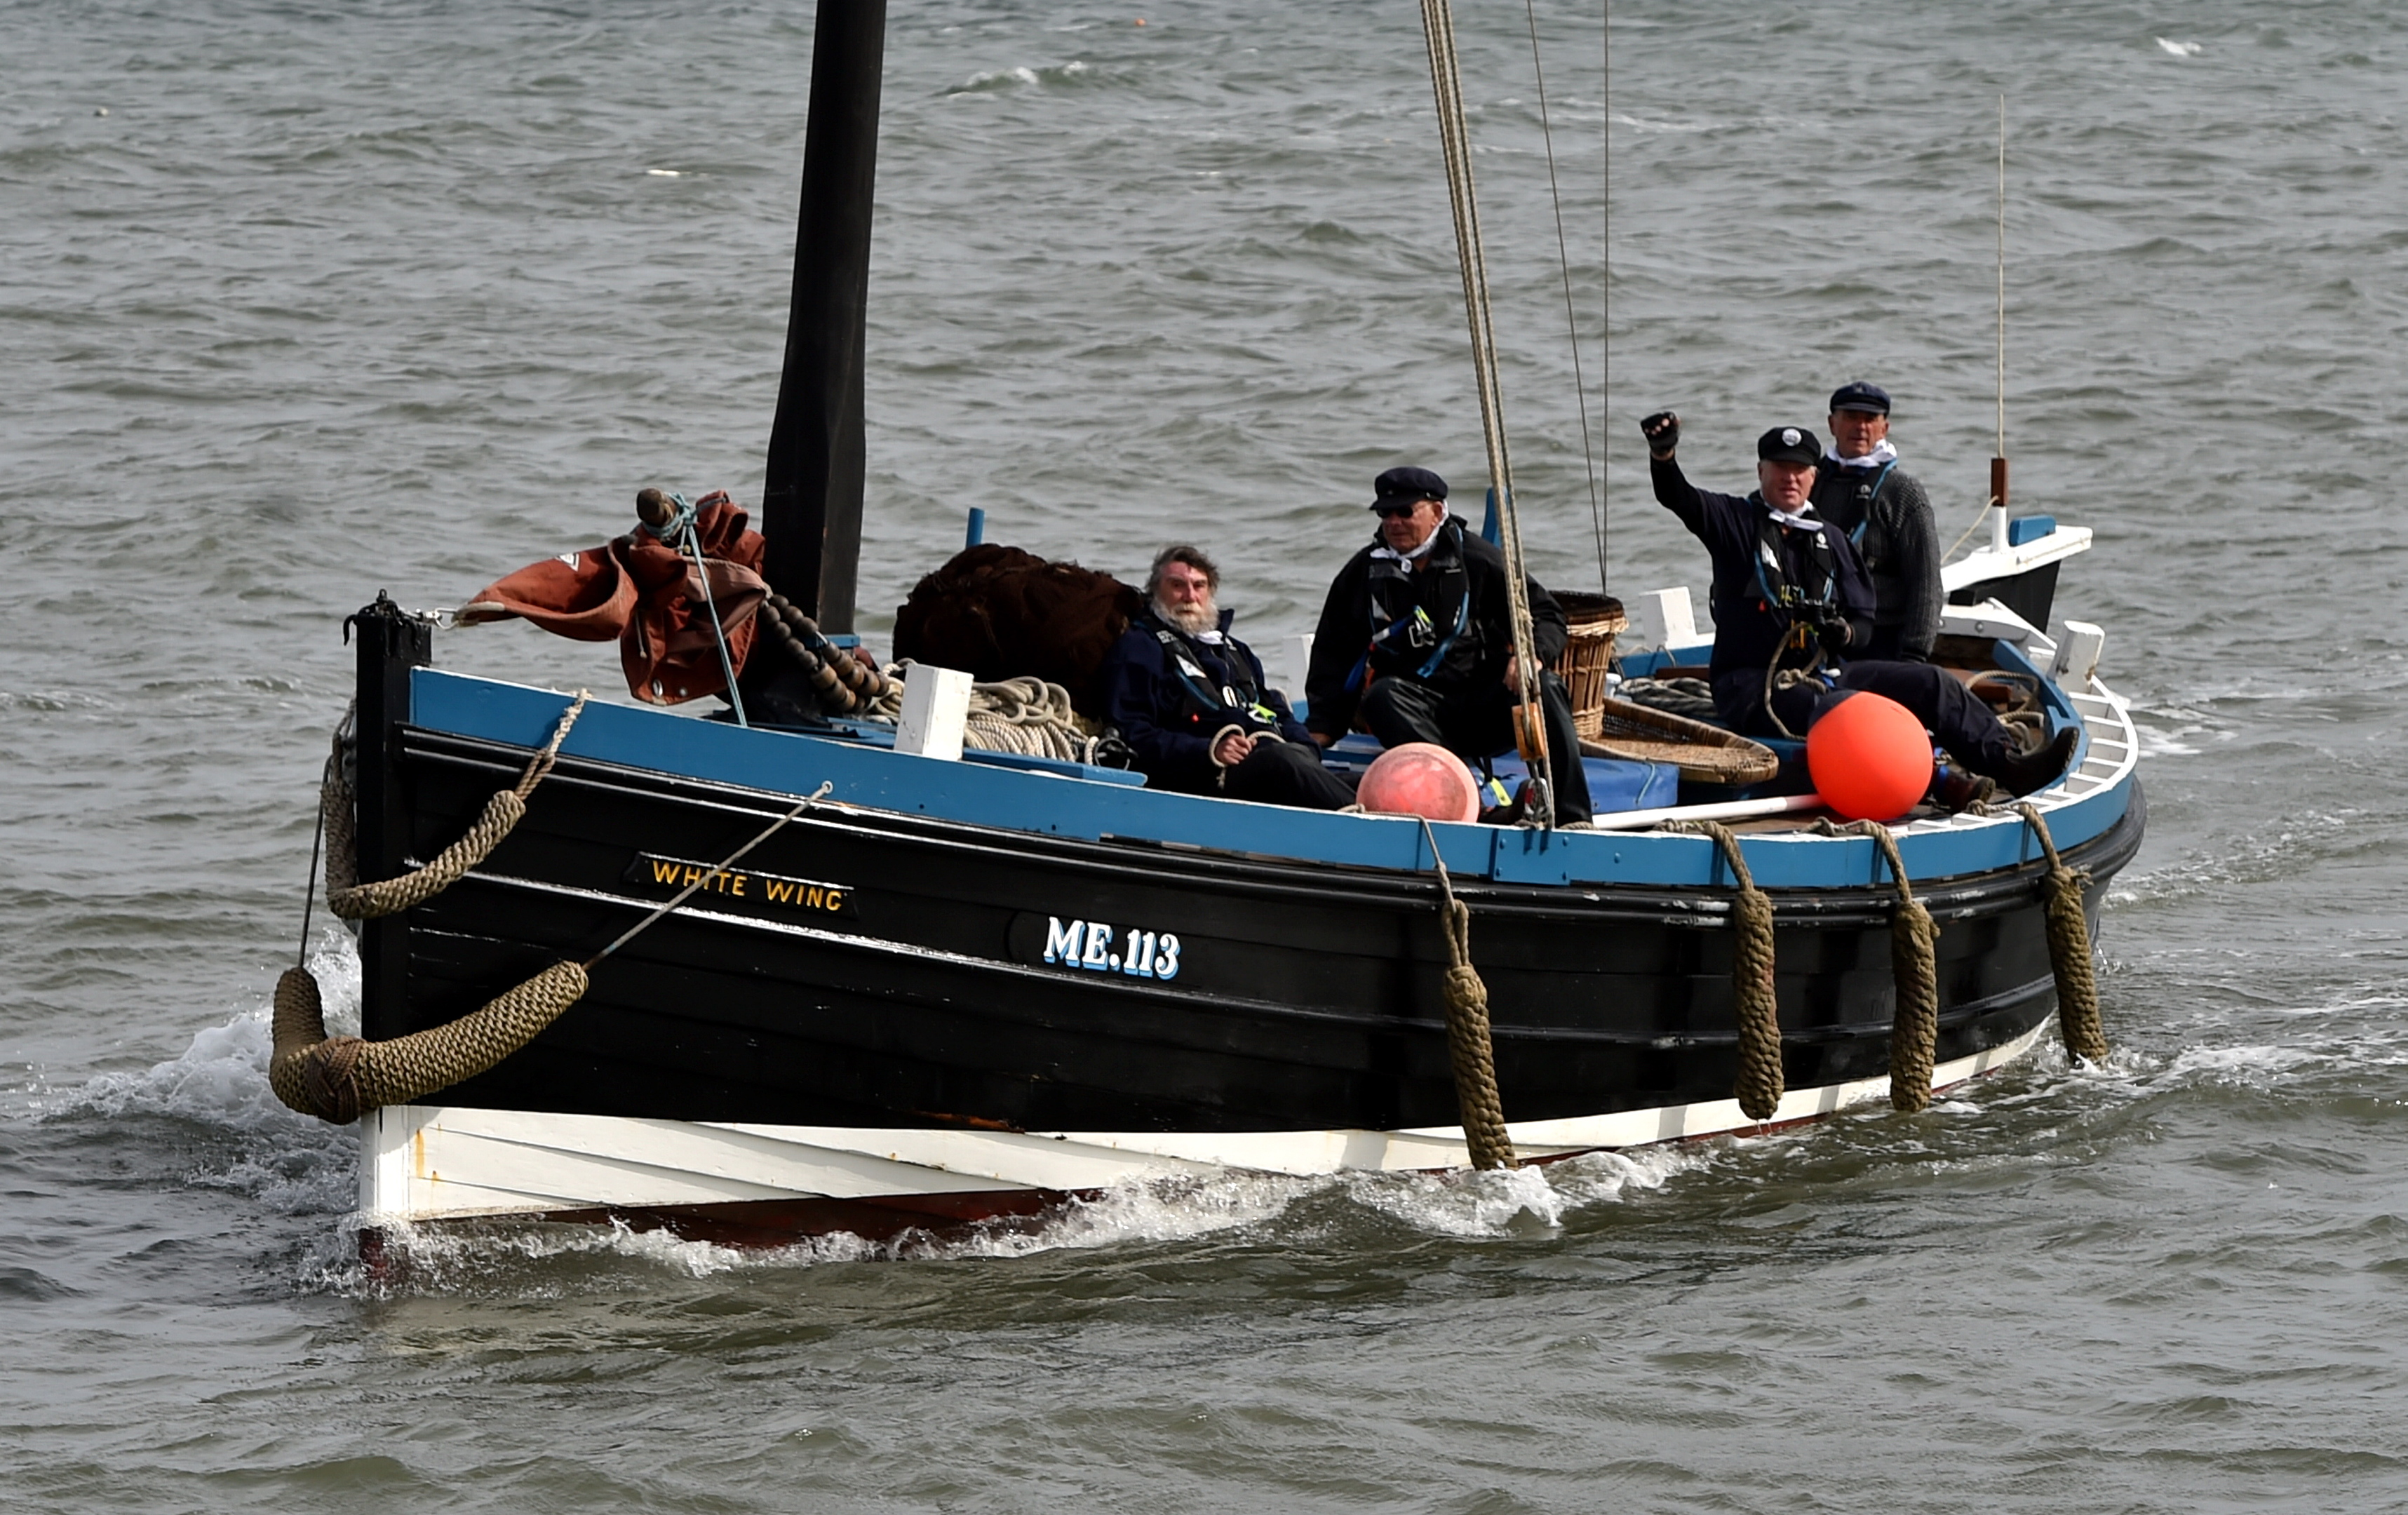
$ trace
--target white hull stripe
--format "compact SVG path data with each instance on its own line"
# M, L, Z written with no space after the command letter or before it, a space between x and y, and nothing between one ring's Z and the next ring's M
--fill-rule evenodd
M360 1207L366 1218L404 1221L614 1208L645 1208L805 1199L861 1200L985 1193L1088 1191L1152 1176L1236 1168L1302 1176L1354 1170L1429 1170L1468 1165L1469 1155L1459 1126L1384 1131L1312 1130L1240 1133L1023 1133L958 1128L904 1129L729 1124L425 1106L386 1108L364 1118ZM1885 1077L1788 1093L1769 1122L1749 1122L1732 1099L1602 1115L1509 1124L1512 1141L1526 1159L1747 1131L1803 1121L1888 1097ZM2046 1026L2000 1047L1939 1065L1935 1085L1960 1083L2023 1055Z

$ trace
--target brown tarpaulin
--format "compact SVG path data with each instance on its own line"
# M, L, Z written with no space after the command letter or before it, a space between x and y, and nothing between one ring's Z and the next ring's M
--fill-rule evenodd
M617 638L630 692L639 700L666 706L724 692L724 679L696 567L680 549L639 530L607 544L531 564L479 592L458 613L464 626L520 616L556 635L590 642ZM724 492L715 492L697 501L695 524L709 575L710 593L726 634L730 660L740 674L757 632L753 617L768 590L759 572L765 541Z

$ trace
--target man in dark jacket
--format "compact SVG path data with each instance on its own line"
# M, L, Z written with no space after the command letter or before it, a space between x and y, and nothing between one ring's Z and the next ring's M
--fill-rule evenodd
M1147 584L1148 610L1136 618L1109 653L1100 675L1111 721L1128 743L1151 787L1183 793L1328 809L1353 803L1352 790L1323 765L1320 749L1277 691L1268 688L1261 664L1249 648L1228 634L1233 613L1216 608L1218 568L1199 549L1182 545L1167 549L1155 558Z
M1385 748L1421 740L1443 745L1475 765L1515 745L1512 718L1518 695L1507 575L1502 553L1446 511L1447 484L1430 470L1400 466L1377 477L1372 509L1381 517L1375 539L1351 558L1333 581L1315 635L1307 683L1311 732L1324 745L1340 739L1359 718ZM1541 674L1555 823L1566 825L1590 818L1591 803L1567 692L1553 673ZM1535 656L1544 665L1561 656L1568 636L1564 616L1552 596L1533 579L1526 579Z
M1932 508L1922 484L1898 467L1898 452L1888 440L1891 396L1877 385L1856 380L1836 390L1830 400L1831 444L1825 453L1811 493L1816 513L1848 536L1871 579L1876 602L1870 641L1853 655L1865 658L1928 663L1938 630L1944 596Z
M1711 602L1716 630L1711 669L1715 704L1723 723L1744 735L1802 737L1824 707L1858 691L1879 693L1907 707L1963 767L2022 795L2059 777L2079 737L2070 728L2039 752L2018 757L2007 728L1956 678L1928 664L1844 659L1870 641L1875 606L1873 587L1846 536L1814 515L1811 495L1821 449L1813 434L1796 427L1774 428L1758 439L1758 491L1742 499L1690 485L1674 458L1680 421L1668 411L1642 420L1656 496L1706 545L1713 564ZM1953 807L1982 796L1976 789L1942 795Z

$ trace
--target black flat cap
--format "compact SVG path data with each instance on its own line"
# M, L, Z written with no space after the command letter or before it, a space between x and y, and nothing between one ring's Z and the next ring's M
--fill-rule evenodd
M1385 470L1375 479L1375 500L1370 508L1377 509L1382 504L1399 501L1415 503L1425 498L1444 502L1448 496L1448 486L1442 478L1428 469L1412 466L1401 466Z
M1833 393L1828 407L1831 412L1854 411L1886 416L1891 412L1891 399L1887 393L1878 386L1862 380L1847 383Z
M1813 432L1797 427L1777 427L1763 434L1758 442L1759 460L1815 465L1820 464L1823 453L1822 444Z

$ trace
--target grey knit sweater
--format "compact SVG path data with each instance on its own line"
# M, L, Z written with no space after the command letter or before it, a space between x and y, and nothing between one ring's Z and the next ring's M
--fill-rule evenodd
M1825 460L1811 493L1816 513L1855 538L1876 592L1875 655L1903 655L1919 661L1928 659L1936 636L1944 597L1941 580L1941 554L1933 514L1927 493L1918 480L1893 465L1871 499L1866 497L1880 470L1842 467Z

